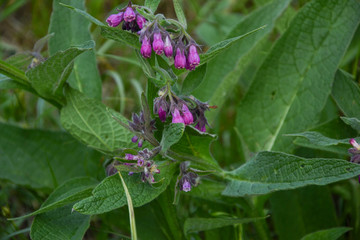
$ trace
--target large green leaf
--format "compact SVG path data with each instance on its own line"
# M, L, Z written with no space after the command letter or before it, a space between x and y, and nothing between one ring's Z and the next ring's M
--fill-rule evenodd
M275 191L302 187L308 185L323 185L342 180L351 178L360 174L360 166L344 160L336 159L327 159L319 158L307 159L279 152L260 152L251 160L237 169L228 173L226 177L231 180L223 192L224 195L237 197L240 196L260 194L264 194Z
M103 180L93 191L92 196L77 203L73 206L74 210L83 214L98 214L110 211L123 206L127 203L123 187L119 175L116 174ZM161 193L165 190L170 182L175 170L175 164L168 162L166 162L159 166L160 174L155 174L156 182L162 179L161 186L155 187L146 182L142 182L139 174L134 174L131 176L123 176L125 182L130 194L134 206L137 207L141 206L153 200Z
M86 177L81 178L75 178L68 181L63 184L54 190L50 195L46 201L41 207L41 208L27 215L12 219L10 220L20 219L32 216L50 211L54 209L62 207L70 203L81 200L92 195L90 194L97 183L98 185L98 181L92 178Z
M28 91L34 91L29 85L25 85L8 77L4 75L0 74L0 89L5 89L3 90L12 89L24 89Z
M185 125L182 123L172 123L164 127L162 138L160 144L162 148L162 151L166 152L170 147L178 142L181 138L183 134L185 129Z
M26 75L30 80L32 87L43 97L50 99L54 99L60 103L64 102L63 90L63 86L70 74L73 68L73 62L76 57L82 53L93 49L95 45L94 41L89 41L78 46L74 46L64 51L58 51L52 56L44 62L34 68L31 69L26 72Z
M66 94L67 105L61 109L61 122L64 128L76 138L88 146L108 153L112 153L121 150L121 149L134 147L134 144L130 141L133 135L129 130L118 123L113 117L114 116L120 120L125 124L127 124L127 120L122 116L114 111L109 109L99 101L88 97L74 89L67 88L65 96Z
M205 76L202 82L198 79L194 79L199 87L194 92L194 96L204 101L208 101L212 105L222 106L226 99L228 91L232 91L240 76L249 65L252 58L257 57L256 61L259 62L260 56L254 55L257 49L268 36L273 29L275 21L289 4L290 0L284 0L280 1L273 1L265 6L255 11L242 20L239 24L237 24L226 38L231 38L245 34L250 31L259 27L266 25L264 29L256 32L249 36L236 42L208 63L208 68ZM218 112L219 111L215 110L208 114L211 121ZM186 78L184 84L188 84Z
M7 124L0 123L0 178L9 180L17 184L30 186L33 188L54 188L58 182L60 184L71 178L83 176L97 176L101 168L100 161L101 155L97 152L87 148L78 142L69 135L63 132L28 129L23 129Z
M220 171L220 168L218 164L214 159L210 153L209 149L210 149L209 145L216 139L215 135L200 132L193 127L187 126L183 135L180 140L169 149L167 153L170 156L178 160L187 161L191 161L191 166L196 168L200 168L206 170L216 170Z
M311 2L301 9L283 36L279 39L259 70L242 103L238 109L237 126L245 142L251 151L268 150L283 150L292 151L291 138L282 137L283 134L303 131L315 124L319 114L323 108L331 91L332 83L338 64L346 49L352 36L358 25L360 18L360 4L354 0L345 1L339 0L326 1L316 0Z
M29 80L26 76L24 72L16 67L8 63L1 60L0 61L0 73L8 77L13 80L18 82L21 84L28 86L30 86L30 84Z
M69 0L53 0L53 11L51 17L49 29L49 33L56 33L49 41L49 51L51 56L61 50L65 50L72 46L81 44L92 39L89 30L89 22L83 17L77 13L68 9L65 7L60 5L59 3L65 3L82 10L85 10L84 0L79 0L75 1ZM89 97L92 97L97 99L101 99L101 81L97 67L96 62L95 54L93 50L90 50L78 57L74 62L74 68L69 78L69 82L72 87L84 93Z
M300 239L303 240L325 240L323 239L330 240L336 240L342 236L342 235L351 230L351 228L347 227L338 227L336 228L328 229L315 232L307 235Z
M295 190L278 192L272 195L270 202L273 222L279 240L298 239L309 233L322 229L326 229L338 226L336 212L331 192L328 186L309 186Z
M30 235L32 240L79 240L83 239L85 232L89 228L90 224L90 216L83 215L76 212L72 212L71 204L48 212L36 216L31 227ZM48 201L47 204L51 204Z
M161 0L145 0L145 4L144 5L152 10L153 13L155 13L155 11L156 11Z
M259 217L257 218L190 218L186 219L185 223L184 224L184 233L187 234L191 232L196 232L209 230L237 224L240 224L253 222L258 220L262 220L265 218L263 217Z
M351 75L341 70L338 70L335 75L335 79L332 90L332 96L338 106L347 117L355 117L360 119L360 89L358 85L354 81Z
M356 118L353 118L341 117L341 121L342 119L344 123L350 126L354 129L358 131L359 133L360 131L360 120Z

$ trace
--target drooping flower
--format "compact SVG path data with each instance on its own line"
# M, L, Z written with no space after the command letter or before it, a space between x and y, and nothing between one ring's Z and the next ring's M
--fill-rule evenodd
M138 14L137 13L136 20L137 24L140 29L144 29L143 28L145 25L147 21L142 15Z
M124 13L122 12L118 12L120 13L110 15L107 19L106 21L110 27L117 27L123 20L123 15Z
M185 125L189 125L193 123L193 116L186 104L183 104L182 107L182 116L184 117L182 117L185 124Z
M348 151L351 155L351 162L356 163L360 163L360 146L356 141L356 140L352 138L352 139L349 140L349 142L353 147L354 148L350 148Z
M152 42L153 49L157 55L159 55L163 54L164 50L164 43L162 39L161 33L160 32L156 32L155 34L154 32L153 39L153 44Z
M186 58L184 52L184 50L179 47L176 49L176 53L174 63L175 68L176 68L180 69L185 68L186 64Z
M182 185L180 190L181 190L185 192L189 192L191 190L191 186L190 182L189 182L185 179Z
M190 191L192 187L196 187L198 185L199 177L196 173L193 172L194 169L189 169L190 163L191 162L185 161L187 162L182 162L180 165L180 176L179 174L180 180L178 181L178 185L180 190L185 192L189 192Z
M129 23L135 20L136 16L134 11L132 7L130 6L128 6L125 11L124 14L124 21Z
M200 58L197 52L197 50L196 46L192 44L192 46L191 44L189 48L188 59L187 58L188 62L190 68L194 68L199 65L200 61Z
M146 36L145 35L142 41L141 52L141 53L144 58L150 58L151 56L151 46L149 38Z
M176 108L175 108L172 114L172 123L185 123L183 118L182 118L180 113L178 109Z
M169 36L166 36L165 40L164 49L165 56L169 58L173 56L173 47Z
M137 137L136 135L132 137L132 142L135 143L138 141L138 135Z

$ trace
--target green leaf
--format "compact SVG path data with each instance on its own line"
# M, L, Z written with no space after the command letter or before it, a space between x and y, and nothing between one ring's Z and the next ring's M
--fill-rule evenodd
M308 185L324 185L338 181L351 178L360 174L360 166L344 160L334 159L327 159L319 158L307 159L279 152L260 152L250 161L233 171L228 173L226 176L230 181L223 193L223 195L236 197L248 195L263 194L275 191L302 187Z
M353 80L351 75L341 70L338 70L335 75L335 79L332 90L332 96L338 106L341 110L347 117L351 117L360 118L360 89L356 82Z
M204 64L198 67L194 70L190 72L189 73L184 80L183 84L182 85L181 91L183 95L188 95L195 89L200 85L205 77L207 69L207 64Z
M42 205L41 208L29 214L16 218L8 219L10 220L14 220L26 218L32 216L46 212L66 205L73 202L78 201L87 197L91 196L91 193L98 181L92 178L88 177L83 177L81 178L75 178L68 181L63 184L54 190L54 191Z
M192 127L187 126L183 135L179 141L175 144L168 150L167 155L179 160L186 161L191 161L191 167L198 168L205 170L215 170L220 171L220 167L216 161L212 156L209 151L211 142L215 140L217 136L207 133L203 133Z
M286 8L290 2L289 0L283 0L281 1L272 1L263 7L258 9L247 16L238 24L232 30L225 38L231 38L248 33L252 30L260 27L266 25L264 29L256 32L247 37L235 42L231 46L209 61L206 73L202 82L193 93L193 95L203 101L208 101L210 105L217 105L220 109L233 89L240 79L245 79L248 85L254 73L261 64L264 58L264 51L272 47L268 42L269 35L273 30L276 21L281 14ZM213 120L220 110L213 110L206 115L210 123ZM244 76L247 72L251 72L251 77Z
M225 50L232 46L234 44L241 39L242 39L256 32L265 28L267 26L260 26L262 27L257 28L242 35L228 39L227 39L216 44L210 47L206 53L200 55L200 64L203 64L209 61L214 58Z
M29 186L33 188L55 188L53 181L53 174L56 181L60 184L71 178L85 176L96 176L101 170L99 163L101 156L98 152L87 148L74 139L69 134L58 131L51 131L28 129L24 129L6 124L0 123L0 167L0 178L9 180L16 184Z
M177 143L181 138L183 134L185 129L185 125L182 123L172 123L170 124L165 126L162 137L160 145L162 147L162 151L165 152L173 145Z
M173 3L175 11L177 17L179 22L181 23L185 30L187 27L187 23L185 15L182 9L182 7L180 1L182 0L173 0Z
M70 48L64 51L59 51L44 62L34 68L31 69L26 72L26 75L30 80L32 87L43 97L56 100L58 102L63 104L64 100L63 91L63 86L70 74L73 68L73 62L76 57L81 54L94 48L95 44L92 40L82 44L82 45L70 47Z
M81 9L77 8L73 6L61 3L59 3L60 5L68 8L83 16L84 17L88 20L96 25L101 26L106 26L105 24L92 16L85 11Z
M23 71L8 63L1 60L0 61L0 74L2 74L8 77L13 80L18 82L21 84L28 86L30 86L29 79L28 79Z
M356 118L350 118L344 117L340 117L343 122L359 132L360 130L360 120Z
M349 139L337 139L329 138L325 136L318 132L303 132L305 133L288 134L284 136L289 136L300 137L295 139L294 144L305 147L322 150L344 155L348 155L348 151L347 151L350 146L349 143Z
M119 28L104 26L105 27L101 27L101 34L104 38L111 39L118 42L129 45L130 46L136 49L140 50L141 46L139 41L139 37L137 35L127 31L125 31Z
M342 235L351 230L353 228L345 227L338 227L334 228L323 230L318 231L307 235L300 239L303 240L325 240L323 239L330 240L335 240L339 239Z
M337 0L330 3L316 0L309 3L301 9L286 32L277 42L257 73L251 86L238 109L237 121L236 125L250 151L269 150L283 150L292 151L291 138L280 137L284 134L304 131L314 125L318 119L319 114L325 105L332 86L332 81L339 63L360 20L360 4L354 0L345 1Z
M243 224L265 219L264 217L258 217L254 218L189 218L185 220L184 227L184 232L186 235L191 232L207 231L208 230L229 226L237 224Z
M32 61L34 57L30 52L26 52L22 53L18 53L7 58L6 61L9 64L25 72L28 68Z
M116 174L103 180L93 191L93 196L85 199L75 204L73 208L77 211L83 214L99 214L110 211L114 209L122 207L126 204L126 198L119 174ZM142 182L140 175L135 173L131 176L123 176L125 182L135 207L141 206L153 200L161 193L165 190L170 182L175 170L175 165L168 162L166 162L159 166L160 174L154 175L157 181L163 179L161 182L161 186L157 187L152 186L146 182Z
M144 3L145 7L146 7L150 8L153 13L155 13L157 9L160 2L160 0L145 0L145 5Z
M4 75L0 74L0 89L5 89L3 90L12 89L23 89L32 92L34 92L34 90L30 87L27 85L25 85L14 80Z
M283 191L277 192L271 195L270 200L271 209L274 226L278 239L282 240L293 239L299 239L306 234L322 229L326 229L338 226L338 220L333 200L331 191L328 186L309 186L289 191Z
M118 123L113 117L114 116L120 120L125 124L127 124L127 120L121 115L113 110L107 109L107 107L99 101L85 96L85 95L71 88L67 88L65 95L66 95L67 105L61 109L61 117L60 119L63 127L76 138L88 146L102 151L108 153L113 153L121 150L125 148L130 148L135 146L131 141L133 134L127 129Z
M57 53L56 52L65 50L72 46L81 44L92 39L89 30L89 22L82 16L78 13L81 10L85 10L84 0L73 1L71 0L53 0L53 10L50 21L49 32L56 34L51 38L49 40L49 47L50 57ZM74 67L68 81L72 87L92 98L101 99L101 79L97 67L95 54L94 50L89 50L74 60ZM78 12L69 9L59 4L60 3L68 4L80 10Z
M30 234L32 240L79 240L83 239L85 232L89 228L90 224L90 216L83 215L72 211L71 204L48 212L36 216L32 224Z

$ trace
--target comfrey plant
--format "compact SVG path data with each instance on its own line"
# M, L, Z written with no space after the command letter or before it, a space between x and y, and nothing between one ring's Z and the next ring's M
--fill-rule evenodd
M36 43L32 53L21 53L0 62L0 101L6 89L22 89L42 99L36 104L36 126L47 126L50 121L58 131L27 129L0 122L0 178L8 180L0 186L9 186L5 192L14 192L14 184L31 189L31 204L53 192L38 210L21 218L37 215L32 222L30 235L32 239L81 240L92 221L97 226L89 231L89 238L109 239L114 237L97 228L106 222L106 232L120 231L124 238L145 239L212 239L220 237L227 239L313 239L319 236L339 236L347 231L350 239L358 239L360 229L358 211L360 191L357 178L360 174L360 149L358 137L360 133L360 88L353 78L358 78L357 70L351 68L358 65L357 50L360 38L353 37L360 23L360 5L357 0L324 0L299 1L294 5L289 1L251 1L251 11L236 1L226 4L223 0L213 9L213 1L172 1L177 21L157 12L158 3L168 6L169 1L145 0L144 5L125 2L101 21L88 14L83 7L84 0L53 0L53 12L47 36ZM111 110L108 91L101 91L104 75L114 78L120 94L120 111ZM1 212L9 218L23 213L15 205L1 204L4 194L0 193ZM27 222L12 218L14 224L5 230L17 229L3 237L7 239L27 230L16 230ZM105 71L109 59L121 59L121 78L116 71ZM250 14L243 16L223 7L240 5ZM91 33L98 34L96 47L85 21L91 21L97 29ZM11 93L27 107L32 103L17 90ZM184 2L190 17L196 15L196 22L189 24L181 7ZM133 98L133 92L123 91L132 82L141 98ZM44 113L57 112L49 121L38 121ZM48 39L48 53L40 51ZM126 51L120 51L114 42L121 43ZM0 113L8 112L3 107L6 102L0 108ZM352 76L338 67L352 71ZM130 223L125 217L129 210ZM101 63L100 74L97 66L97 62ZM107 96L102 103L102 92ZM210 230L209 234L198 234Z

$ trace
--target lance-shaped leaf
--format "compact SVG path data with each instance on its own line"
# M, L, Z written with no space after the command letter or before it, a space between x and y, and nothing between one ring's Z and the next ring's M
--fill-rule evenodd
M98 214L110 211L123 206L127 203L126 196L118 173L103 180L93 191L92 196L77 203L73 206L74 210L84 214ZM134 206L137 207L141 206L153 200L161 193L165 190L170 182L175 170L175 164L169 162L165 162L159 167L160 170L160 174L155 174L156 181L160 181L160 186L155 187L146 182L142 182L141 179L140 174L135 173L131 176L123 176L123 178L129 191Z
M65 7L60 5L60 3L68 4L81 10L85 10L85 1L83 0L74 1L70 0L53 0L53 10L50 21L49 33L54 33L54 36L49 39L49 52L51 57L59 51L63 51L74 45L78 45L91 40L91 36L89 26L89 22L84 17L73 11ZM89 97L95 98L101 100L101 79L97 67L95 54L94 50L89 50L74 60L74 67L68 81L72 87L84 93Z
M347 227L336 227L338 228L333 228L319 231L309 234L300 239L303 240L324 240L322 239L331 240L335 240L339 239L342 235L351 230L351 228Z
M256 221L265 219L265 217L259 217L255 218L190 218L186 219L185 223L184 224L184 232L187 236L188 233L195 232L204 231L233 225L238 224L248 223Z
M245 142L251 151L286 149L290 152L292 147L290 138L282 137L283 134L303 131L314 125L329 96L337 67L358 25L360 18L360 4L354 0L345 1L339 0L328 2L315 0L303 7L292 22L290 26L284 34L278 41L260 68L250 88L238 109L237 126Z
M162 148L162 151L166 152L170 147L178 142L181 138L183 134L185 129L185 125L182 123L172 123L164 127L162 138L160 144Z
M354 129L358 131L359 133L360 131L360 120L356 118L353 118L341 117L341 120L346 124L350 126Z
M176 159L183 161L191 161L191 167L198 168L205 170L220 170L218 163L214 159L210 153L210 146L211 142L215 140L216 136L211 134L199 132L198 130L192 127L187 126L184 133L180 140L169 149L167 153L170 156Z
M106 106L99 101L88 97L74 89L67 88L66 93L66 97L67 105L61 109L61 123L66 130L76 138L88 146L102 151L108 153L112 153L126 148L130 148L134 146L131 141L133 134L126 128L117 122L113 117L114 116L125 124L127 124L127 120L123 116L116 112L107 108Z
M94 41L89 41L78 46L74 46L64 51L59 51L44 62L26 72L26 75L29 79L33 88L43 97L56 100L59 102L64 102L63 92L62 89L64 84L68 78L73 68L73 62L76 57L82 53L89 50L93 49L95 45Z
M275 23L278 18L286 8L290 2L289 0L283 0L279 1L272 1L248 15L238 24L234 27L226 38L233 38L237 36L242 35L262 26L266 25L265 28L235 42L227 49L223 51L208 63L208 68L203 79L194 79L198 86L193 93L193 95L203 101L208 101L210 105L217 105L220 109L225 102L229 94L241 78L250 83L251 79L243 77L246 71L250 71L255 72L263 60L264 56L265 47L268 43L268 39L269 35L273 30ZM206 115L210 123L214 119L219 110L213 110ZM187 78L184 82L186 85Z
M181 4L179 0L173 0L173 3L176 15L178 19L178 20L186 30L187 27L187 23L185 15L182 9L182 8Z
M360 89L356 82L355 82L350 74L339 69L336 73L334 82L332 90L332 96L338 106L347 117L353 117L360 118Z
M68 181L63 184L54 190L50 195L46 201L41 207L41 208L29 214L16 218L8 219L13 220L25 218L32 216L50 211L54 209L62 207L71 203L85 198L90 196L93 189L98 182L94 179L89 177L84 177L80 178L75 178Z
M24 129L6 124L0 123L0 130L1 134L0 141L0 178L7 180L20 185L25 185L34 188L53 188L71 178L83 176L97 176L101 170L100 163L101 154L91 149L85 147L65 132L28 129Z
M145 0L145 5L144 3L145 7L149 7L154 14L157 9L160 2L160 0Z
M33 92L35 93L33 89L30 86L26 85L23 84L8 77L4 75L0 74L0 89L5 89L3 90L12 89L23 89L28 91Z
M0 61L0 73L8 77L13 80L18 82L21 84L28 86L30 86L30 83L24 72L16 67L8 63L1 60Z
M321 158L307 159L279 152L260 152L250 161L233 171L228 173L227 177L230 181L223 193L224 195L238 197L248 195L264 194L275 191L302 187L308 185L323 185L342 180L351 178L360 174L360 165L351 163L347 161L338 159L325 159Z
M90 224L90 216L80 214L76 212L72 212L72 205L67 205L65 206L36 216L32 224L30 234L32 240L65 240L63 239L79 240L83 239L85 232L89 228ZM49 204L51 202L46 202Z

